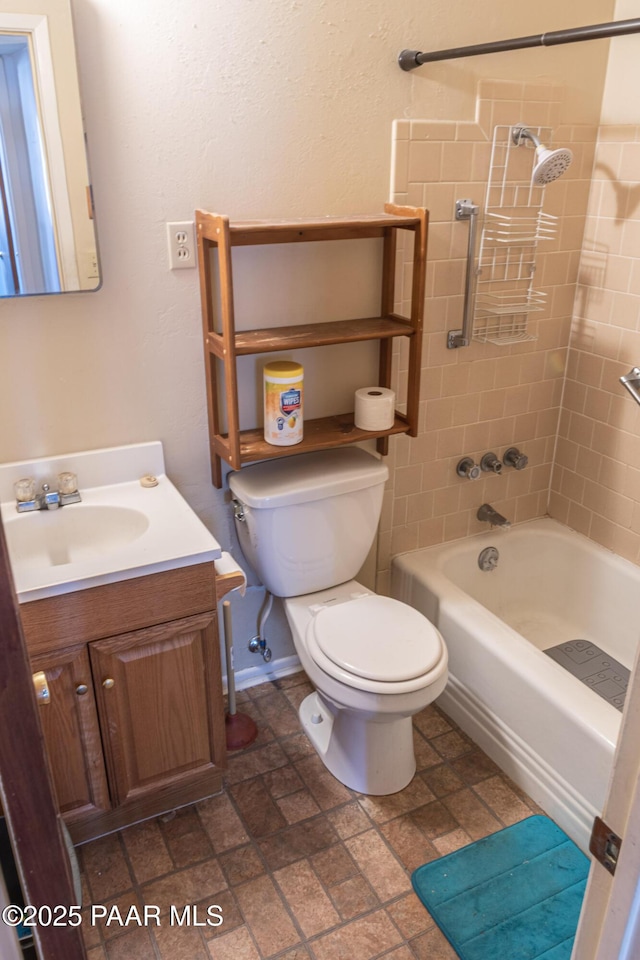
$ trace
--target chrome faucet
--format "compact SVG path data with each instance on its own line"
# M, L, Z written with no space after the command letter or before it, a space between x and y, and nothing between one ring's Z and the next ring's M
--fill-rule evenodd
M18 512L26 512L44 510L54 510L63 505L81 501L81 496L77 488L77 481L75 474L67 473L59 474L59 490L52 490L48 482L43 482L40 493L35 493L35 483L32 478L25 478L16 482L14 486L16 497L16 508Z
M36 497L36 502L38 509L55 510L60 506L60 493L56 490L51 490L48 483L43 483L41 492Z
M498 526L507 529L512 523L499 513L490 505L486 503L480 506L477 512L477 520L489 522L491 526Z

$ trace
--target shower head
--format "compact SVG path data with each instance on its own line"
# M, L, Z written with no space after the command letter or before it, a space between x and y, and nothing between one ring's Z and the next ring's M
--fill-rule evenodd
M573 160L572 151L566 148L560 148L553 150L546 148L541 143L536 149L536 162L532 174L532 183L537 186L543 186L554 181L564 174Z
M536 157L532 173L532 183L537 186L543 186L554 181L564 174L570 165L573 159L572 151L567 148L559 148L552 150L543 145L537 136L528 128L519 124L512 129L512 139L516 146L521 145L525 140L529 140L535 145Z

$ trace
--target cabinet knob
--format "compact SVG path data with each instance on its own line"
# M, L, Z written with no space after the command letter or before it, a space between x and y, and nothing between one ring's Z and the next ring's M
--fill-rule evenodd
M86 684L80 683L76 688L76 694L79 696L85 695L88 691L88 687Z
M111 678L108 678L103 681L102 685L104 689L109 689L113 688L115 684L115 680Z

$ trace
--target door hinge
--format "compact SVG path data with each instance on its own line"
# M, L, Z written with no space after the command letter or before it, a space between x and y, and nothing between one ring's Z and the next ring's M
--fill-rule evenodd
M594 823L589 846L590 852L605 868L610 874L614 876L620 852L622 841L600 817L596 817Z

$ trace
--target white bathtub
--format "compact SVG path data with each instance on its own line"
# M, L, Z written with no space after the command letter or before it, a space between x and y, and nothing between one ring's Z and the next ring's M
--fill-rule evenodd
M639 637L640 568L548 518L518 525L506 531L494 529L477 536L400 555L392 563L392 595L421 611L441 630L449 650L450 682L437 703L586 851L594 815L602 813L622 713L541 651L579 637L590 641L631 670ZM499 549L499 565L492 572L481 572L477 562L480 551L489 544Z

